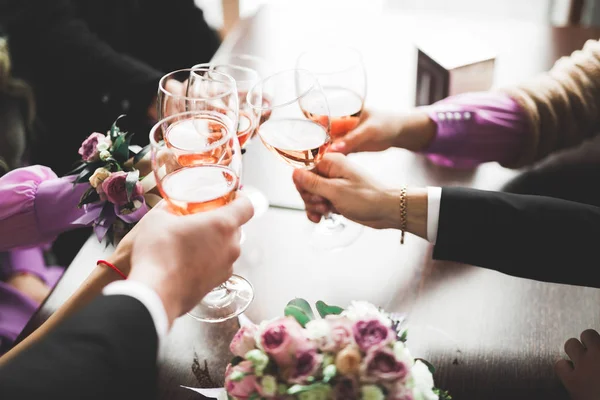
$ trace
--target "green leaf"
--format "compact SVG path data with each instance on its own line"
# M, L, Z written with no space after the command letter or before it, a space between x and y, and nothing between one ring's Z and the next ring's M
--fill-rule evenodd
M314 390L321 388L324 390L330 390L330 386L321 382L318 382L310 385L304 385L296 384L292 386L287 390L287 394L289 395L293 395L300 394L300 393Z
M126 179L125 183L127 196L127 200L131 202L131 197L134 189L138 181L139 177L139 170L135 170L128 173Z
M294 305L288 305L287 307L286 305L284 312L285 316L291 316L295 318L299 324L303 327L305 327L307 323L311 320L309 316L300 308Z
M433 391L434 393L438 395L439 400L452 400L452 398L448 391L443 390L438 388L434 388Z
M408 330L406 329L399 335L398 340L400 340L402 342L406 342L407 338Z
M310 305L305 299L300 298L296 298L292 300L286 305L293 305L303 310L308 317L312 320L315 318L313 311Z
M123 114L119 116L113 123L110 130L110 134L111 140L113 140L114 141L120 133L120 129L119 129L117 124L120 119L126 116Z
M74 180L74 184L81 183L89 181L89 179L92 175L94 171L91 170L86 166L79 174Z
M147 145L144 147L135 155L133 160L134 164L134 165L144 158L144 156L150 151L151 147L150 145Z
M344 310L343 308L336 306L332 305L328 305L324 302L320 300L316 302L316 308L320 316L323 318L328 315L337 315L341 314Z
M422 362L428 367L429 371L433 374L435 373L435 367L429 362L428 361L421 358L415 358L415 362L418 360Z
M81 196L78 206L80 208L85 204L93 203L94 202L100 200L100 198L95 188L91 187Z
M113 144L112 156L119 162L124 162L128 159L129 153L129 146L130 136L128 139L127 135L121 135L116 138Z
M82 169L86 168L88 165L87 163L83 162L81 164L65 174L66 176L70 175L74 175L79 173Z

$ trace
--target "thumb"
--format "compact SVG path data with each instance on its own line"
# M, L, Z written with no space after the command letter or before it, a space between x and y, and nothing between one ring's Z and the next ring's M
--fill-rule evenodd
M254 208L249 198L240 194L237 198L230 203L224 206L219 208L219 211L233 219L234 223L238 226L242 226L252 218L254 214Z
M330 148L331 152L336 152L344 154L347 154L360 151L363 144L368 140L369 132L370 128L368 123L357 126L357 128L352 131L348 133L340 139L335 142Z
M334 191L334 181L324 177L320 176L316 173L308 170L300 169L295 169L292 176L295 185L300 192L306 192L328 198Z

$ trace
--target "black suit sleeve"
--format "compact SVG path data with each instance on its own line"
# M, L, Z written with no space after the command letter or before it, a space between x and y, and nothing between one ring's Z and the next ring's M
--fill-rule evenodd
M598 247L600 243L600 208L594 206L548 197L492 192L460 188L443 188L440 207L438 232L433 258L465 263L493 269L510 275L543 281L595 287L600 287L600 276L597 272Z
M158 340L153 320L143 304L130 296L102 296L50 333L46 338L32 346L0 369L0 398L4 400L19 399L99 399L150 399L156 397L156 363Z

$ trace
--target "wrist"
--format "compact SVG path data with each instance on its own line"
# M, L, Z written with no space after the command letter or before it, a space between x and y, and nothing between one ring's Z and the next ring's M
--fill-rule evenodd
M428 203L427 194L427 189L421 188L408 188L406 194L406 231L423 238L427 238L427 207ZM386 222L384 223L386 228L391 228L400 230L402 227L401 204L401 189L393 189L386 191L382 209L384 211Z
M411 151L418 152L422 151L428 148L435 139L437 131L437 125L429 116L425 110L417 109L406 115L401 118L402 122L394 145L395 147L404 148Z
M158 265L154 266L149 262L144 264L144 273L139 272L141 268L133 269L127 280L140 283L153 290L158 296L162 303L168 319L169 326L172 326L175 319L182 315L185 311L183 309L178 291L173 287L172 280L167 275L159 272L165 270ZM147 272L152 271L152 273Z

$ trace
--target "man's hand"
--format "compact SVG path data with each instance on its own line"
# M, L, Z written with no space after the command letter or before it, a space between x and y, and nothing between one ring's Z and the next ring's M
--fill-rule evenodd
M232 274L233 263L240 255L240 227L251 219L254 211L250 202L246 197L240 197L229 204L214 210L190 215L180 216L170 213L164 205L157 206L135 226L138 231L132 248L131 271L128 279L141 282L155 290L163 302L170 322L190 310L211 290L228 279Z

